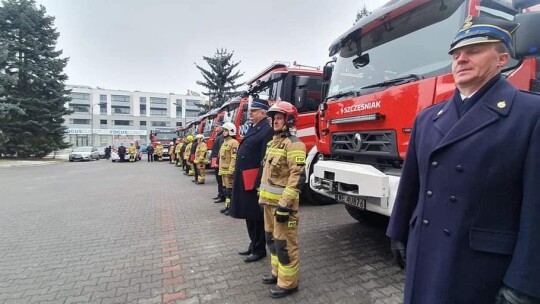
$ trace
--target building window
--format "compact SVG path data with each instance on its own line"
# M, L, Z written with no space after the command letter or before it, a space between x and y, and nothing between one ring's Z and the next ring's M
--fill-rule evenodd
M132 125L132 121L130 120L113 120L113 125L120 126L130 126Z
M70 119L70 123L72 124L89 125L90 123L90 119Z
M100 124L103 125L107 125L107 120L100 120Z
M154 127L167 127L169 126L169 122L165 121L151 121L151 126Z
M107 99L107 95L101 94L100 97L100 101L105 101L106 103Z
M145 121L140 121L140 125L142 126L146 126L147 122Z
M72 99L86 100L90 100L90 94L86 93L73 93L73 92L70 94Z
M140 106L140 113L141 115L145 115L146 113L146 105L142 104Z
M200 100L198 100L186 99L186 105L189 106L197 106L200 102Z
M124 95L111 95L111 101L124 102L130 102L130 96Z
M141 106L142 104L146 104L146 97L141 97L140 98L139 97L140 101Z
M176 122L176 126L178 127L182 127L182 122Z
M107 114L107 104L100 104L100 113L103 114Z
M150 97L150 103L153 104L167 104L167 99L165 98Z
M165 109L157 109L151 108L150 111L150 115L153 116L167 116L167 110Z
M186 117L197 117L199 112L198 110L187 110L186 108Z
M128 107L114 107L113 105L112 109L112 113L114 114L125 115L129 115L130 113L130 108Z
M90 109L89 106L74 105L70 105L69 109L74 112L77 113L90 113Z

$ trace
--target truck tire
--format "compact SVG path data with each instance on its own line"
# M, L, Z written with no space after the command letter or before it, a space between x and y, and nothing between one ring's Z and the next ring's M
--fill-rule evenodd
M344 204L345 208L349 215L359 222L377 226L382 225L387 225L389 218L383 215L369 211L365 210L361 210L351 206Z
M319 206L328 205L337 203L334 199L324 196L318 193L317 193L310 188L309 184L306 184L301 194L301 200L299 200L303 203L304 202L308 203L312 205Z

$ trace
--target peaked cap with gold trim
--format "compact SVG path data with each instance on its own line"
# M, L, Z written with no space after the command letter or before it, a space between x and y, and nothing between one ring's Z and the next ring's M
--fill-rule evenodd
M513 50L511 44L512 39L512 35L518 27L518 24L510 21L486 17L474 17L470 16L467 17L461 30L456 35L450 46L449 54L452 54L454 50L466 46L476 44L486 43L503 42L509 51Z

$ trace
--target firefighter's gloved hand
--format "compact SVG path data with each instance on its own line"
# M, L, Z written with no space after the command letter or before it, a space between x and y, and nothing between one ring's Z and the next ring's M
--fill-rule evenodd
M394 259L395 262L401 269L405 269L406 265L406 245L402 242L398 240L394 239L391 239L391 249Z
M276 209L275 214L276 221L281 223L289 221L290 209L280 206L279 205Z
M503 286L499 291L496 297L495 304L540 304L540 299L536 299L522 293L514 289L507 286Z

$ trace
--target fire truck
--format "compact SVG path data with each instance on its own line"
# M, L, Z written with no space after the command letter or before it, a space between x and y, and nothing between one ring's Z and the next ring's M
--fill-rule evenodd
M158 142L161 142L164 149L163 158L167 158L170 157L168 153L168 149L170 145L170 143L175 141L178 135L176 128L170 127L160 127L162 128L157 128L151 131L150 139L154 148L156 147Z
M350 215L360 221L370 221L391 214L415 116L425 108L448 99L453 93L455 85L451 71L451 58L448 54L449 44L468 16L486 16L518 21L520 26L514 36L515 56L502 71L506 78L518 88L533 91L540 92L540 60L526 56L530 52L538 52L540 37L533 30L540 28L538 24L538 13L527 12L527 8L540 3L540 1L458 0L429 1L425 0L401 0L389 2L362 19L333 42L329 50L335 60L324 67L323 102L319 107L316 126L318 143L308 154L309 185L313 191L344 204Z
M299 112L296 135L305 143L307 151L316 145L317 139L315 135L315 118L318 107L321 102L322 72L317 68L299 65L295 63L291 66L287 63L275 62L251 79L246 82L249 87L245 93L228 101L220 108L219 112L224 112L223 121L229 121L235 124L237 131L237 140L241 141L249 128L249 102L254 97L268 99L270 104L275 101L282 100L291 102L296 106ZM333 200L311 191L307 183L302 194L304 200L308 200L314 204L324 204L333 203Z

